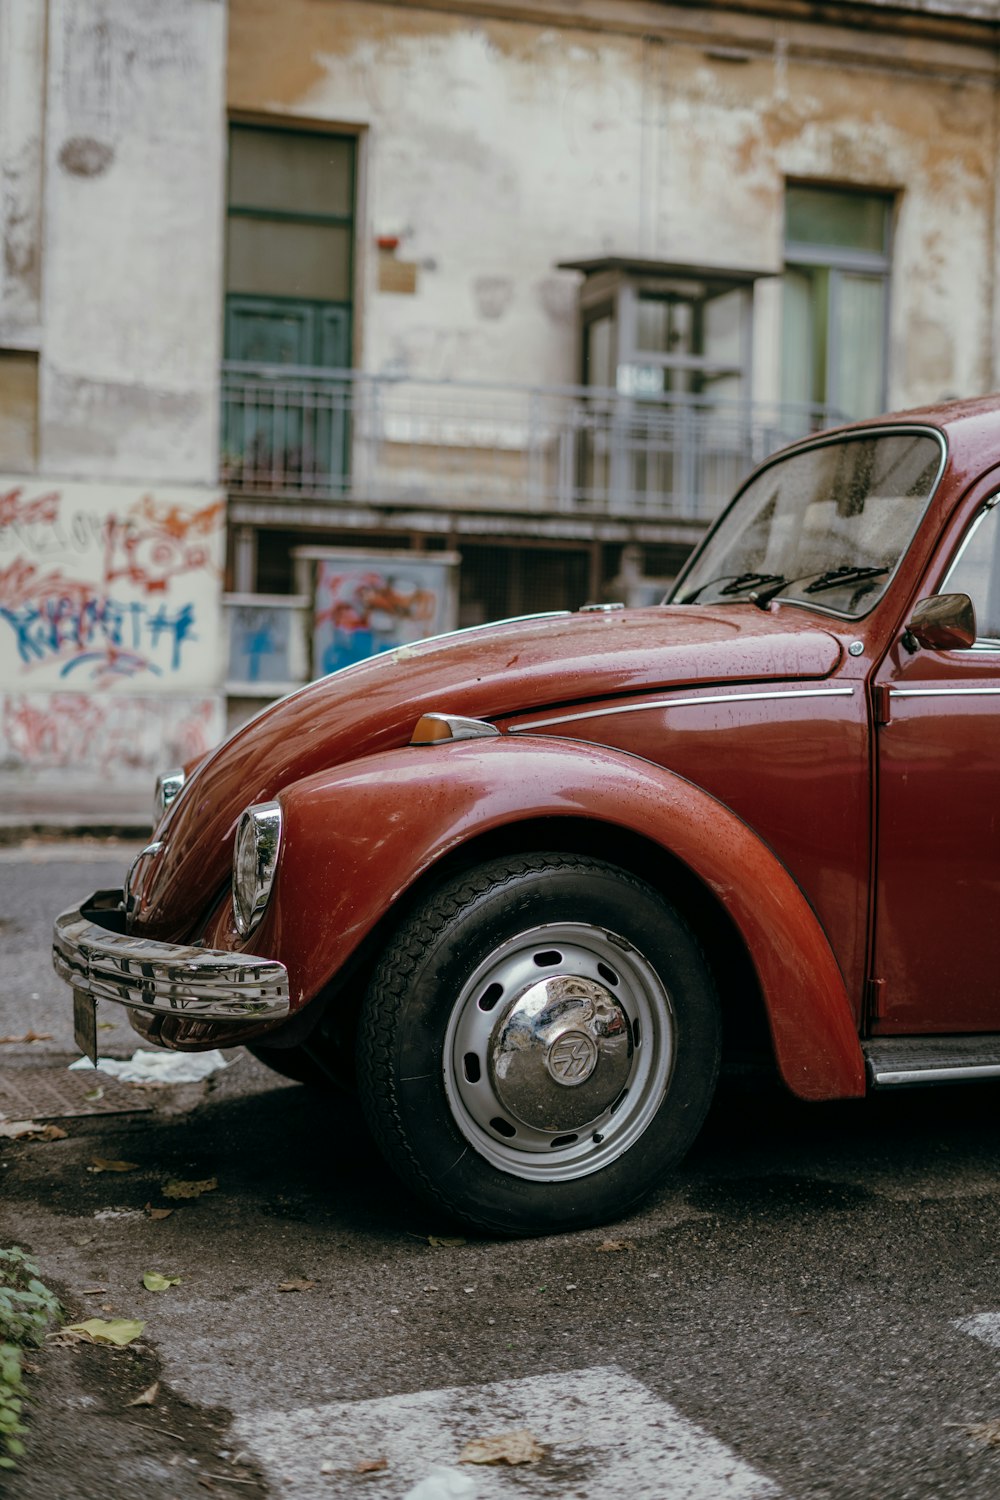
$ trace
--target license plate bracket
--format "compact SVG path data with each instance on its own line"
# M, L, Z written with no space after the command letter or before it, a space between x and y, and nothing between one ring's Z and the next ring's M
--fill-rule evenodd
M93 996L79 989L73 988L73 1001L74 1038L81 1051L96 1066L98 1058L97 1029L97 1001Z

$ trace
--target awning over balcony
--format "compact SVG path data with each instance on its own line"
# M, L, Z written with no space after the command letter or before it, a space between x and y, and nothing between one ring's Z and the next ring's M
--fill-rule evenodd
M721 295L728 291L751 285L760 279L778 275L780 271L760 269L723 267L616 255L558 262L557 269L577 271L591 277L605 273L615 273L629 278L683 283L688 290L700 288L710 295Z

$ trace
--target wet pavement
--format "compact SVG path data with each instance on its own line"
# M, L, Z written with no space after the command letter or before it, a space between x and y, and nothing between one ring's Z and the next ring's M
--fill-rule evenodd
M1000 1418L1000 1086L942 1090L839 1106L800 1106L780 1092L729 1086L674 1185L625 1225L512 1244L462 1237L399 1188L370 1145L353 1106L284 1082L245 1055L202 1084L137 1088L145 1112L60 1117L65 1139L0 1142L0 1243L28 1246L75 1317L142 1318L139 1350L50 1345L32 1357L29 1454L1 1492L11 1500L177 1500L214 1494L401 1497L438 1467L468 1479L475 1498L717 1495L992 1498L1000 1487L1000 1450L968 1429ZM49 915L95 885L115 883L126 849L5 850L0 866L6 928L0 966L0 1036L51 1033L49 1040L0 1047L0 1067L25 1095L46 1090L74 1057L68 1000L44 953ZM458 1462L467 1441L520 1428L534 1432L546 1457L522 1467L479 1468ZM123 1057L139 1044L126 1025L103 1033L102 1050ZM190 1200L166 1195L171 1180L217 1183ZM141 1283L151 1269L181 1281L154 1293ZM127 1404L159 1381L153 1406ZM126 1171L92 1169L107 1161L130 1163Z

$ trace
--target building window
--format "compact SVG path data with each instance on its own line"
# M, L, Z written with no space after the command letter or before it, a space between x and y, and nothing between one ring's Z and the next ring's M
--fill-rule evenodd
M350 486L350 380L342 373L352 366L352 295L357 141L351 136L233 123L229 133L225 327L222 402L222 480L246 493L336 494ZM270 566L265 554L254 564L248 547L237 586L243 590L252 585L254 569L264 575Z
M228 359L274 364L343 367L350 364L350 326L354 221L355 140L349 137L236 124L230 127L226 277L227 306L226 351Z
M785 269L783 295L782 400L830 409L835 415L853 419L875 416L886 408L887 340L892 204L890 195L789 184L785 201Z

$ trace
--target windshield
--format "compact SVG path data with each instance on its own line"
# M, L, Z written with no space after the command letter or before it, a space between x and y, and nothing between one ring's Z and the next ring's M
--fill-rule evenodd
M762 605L775 598L822 607L854 618L867 612L881 596L894 567L911 540L931 498L942 467L943 441L930 433L887 429L862 436L831 440L781 458L756 476L728 509L666 601L685 604L745 600L753 594Z

